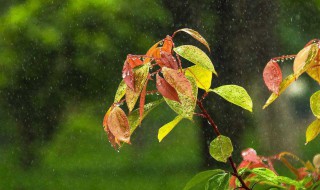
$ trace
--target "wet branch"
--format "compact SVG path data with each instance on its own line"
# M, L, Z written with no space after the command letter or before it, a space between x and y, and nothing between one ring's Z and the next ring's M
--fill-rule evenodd
M206 109L204 107L202 101L198 100L197 99L197 104L201 111L202 111L202 115L208 120L210 124L213 128L217 136L221 135L221 134L218 129L217 125L216 125L211 117L208 113ZM242 186L239 188L243 188L247 190L251 190L245 183L242 178L239 174L235 164L233 161L232 157L231 155L228 159L231 166L233 170L233 171L232 175L236 177L240 182Z

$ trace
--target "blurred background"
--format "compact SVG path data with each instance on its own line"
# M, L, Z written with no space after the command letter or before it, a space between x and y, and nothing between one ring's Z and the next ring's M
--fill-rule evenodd
M285 151L289 151L306 160L312 160L313 156L319 152L319 138L304 146L306 128L314 119L309 106L309 96L320 88L310 77L302 75L284 94L265 110L260 109L270 94L262 81L262 70L270 58L285 54L296 54L310 39L319 38L320 8L320 0L251 1L247 0L196 0L171 1L167 0L84 0L80 1L64 0L0 0L0 189L106 189L110 190L135 189L182 189L189 179L202 170L220 167L230 169L228 165L218 164L208 156L208 144L214 138L213 133L206 121L199 120L195 122L183 121L159 144L157 134L158 129L173 118L173 112L164 104L151 113L132 137L132 145L123 147L118 153L111 147L102 126L103 116L112 102L117 87L121 79L122 66L127 54L143 54L156 42L180 28L186 27L195 29L207 39L212 49L211 57L220 78L213 78L212 86L216 87L223 84L237 84L246 88L254 103L254 113L247 112L211 94L205 103L222 133L231 136L235 149L233 155L237 164L241 160L240 151L251 146L261 155L270 155ZM194 44L206 50L187 35L180 33L176 39L176 44ZM286 61L281 64L285 76L292 72L292 61ZM280 173L289 173L280 166Z

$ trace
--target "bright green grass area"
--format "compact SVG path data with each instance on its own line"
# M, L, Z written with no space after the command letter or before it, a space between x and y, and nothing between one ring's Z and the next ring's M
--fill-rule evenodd
M200 128L193 123L186 120L181 122L160 144L157 139L157 132L161 125L169 122L171 117L174 118L174 113L169 110L166 106L162 106L151 113L149 119L145 120L140 128L133 134L132 141L132 145L126 145L118 153L111 147L101 125L103 115L94 110L94 106L85 105L81 111L71 112L61 125L59 130L54 139L41 150L42 160L40 165L28 171L21 170L16 164L16 162L12 155L15 155L13 146L7 145L0 149L1 160L0 165L0 189L98 189L117 190L128 189L132 190L155 189L182 189L188 180L199 171L201 163L201 149L199 145L200 132Z

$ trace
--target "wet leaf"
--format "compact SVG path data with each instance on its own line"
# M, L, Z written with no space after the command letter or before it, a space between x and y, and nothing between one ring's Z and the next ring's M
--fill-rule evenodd
M156 85L157 89L162 96L171 100L176 101L180 103L181 103L179 99L177 91L166 81L161 77L157 74L156 77Z
M203 183L208 180L215 175L220 173L224 173L226 172L220 169L216 169L214 170L209 170L201 172L197 174L189 181L188 182L184 188L183 190L189 190L197 185L201 183Z
M134 55L128 55L127 57L127 61L132 69L133 68L134 68L142 65L143 63L144 62L140 59L141 58Z
M185 75L193 77L196 81L198 87L207 91L209 90L211 86L212 76L212 72L209 71L200 66L196 65L186 68L186 70Z
M124 81L129 88L134 89L134 75L133 70L127 61L124 64L124 66L122 72L122 77Z
M313 163L316 169L317 167L319 170L320 166L320 154L318 154L314 156L313 161Z
M216 174L209 179L206 185L205 190L228 190L229 188L229 179L230 181L231 174L226 172L222 172L224 173L220 173Z
M217 74L211 61L209 57L200 49L194 46L190 45L184 45L174 48L174 51L181 56L189 61L206 69L212 72L216 75L218 75Z
M149 70L149 65L147 64L145 64L140 67L135 69L134 72L134 85L135 83L134 89L132 89L128 87L126 89L126 102L130 112L132 111L138 99L142 89L144 86L146 82Z
M282 94L288 87L291 83L295 81L295 79L294 74L292 74L287 77L281 82L279 90L279 94L274 93L273 92L270 96L263 107L264 110L267 106L268 106Z
M175 32L176 33L180 32L184 32L190 35L201 43L205 45L210 52L210 48L208 43L197 31L187 28L182 28L184 29L180 29Z
M163 46L162 46L161 50L163 53L163 51L171 54L172 49L173 45L173 42L171 36L167 35L165 39L164 40Z
M119 149L117 148L121 146L121 145L120 143L110 131L108 128L105 128L105 132L107 133L108 139L113 148L116 150Z
M137 127L139 126L140 122L140 109L136 109L130 113L128 117L128 120L130 128L130 133L132 134ZM145 104L144 106L144 110L142 118L142 120L155 108L159 105L165 100L162 99L160 100L159 100Z
M248 94L246 90L242 87L235 85L225 85L212 89L208 90L214 92L219 95L226 100L247 110L251 112L252 112L252 102L251 98Z
M142 90L140 97L139 109L139 113L140 117L139 122L141 124L144 111L145 99L146 95L147 87L148 80L147 80Z
M108 110L105 115L103 121L103 127L106 128L107 128L108 120L111 110L115 107L112 105Z
M114 102L115 103L119 102L125 94L126 92L127 85L126 84L124 81L125 80L122 80L119 85L115 95Z
M187 78L190 82L192 87L192 91L193 97L188 96L180 93L178 92L179 99L181 103L165 98L164 98L166 102L172 110L173 110L178 114L187 119L192 120L196 104L196 98L198 93L198 89L196 83L196 81L191 77L187 76Z
M192 88L191 84L184 74L178 70L171 69L166 67L163 67L162 70L163 75L166 81L178 92L184 95L194 98L193 94L192 93Z
M167 136L171 131L183 118L184 117L179 116L178 115L175 119L161 127L159 130L158 135L158 139L160 143L163 139L163 138Z
M267 181L275 184L278 185L284 184L293 185L299 188L302 188L302 185L297 181L291 179L287 177L282 176L278 176L272 171L266 168L255 168L250 171L258 176L254 177L258 180L263 181Z
M147 63L151 61L151 57L158 58L160 58L160 48L158 48L158 45L163 41L160 41L156 43L147 51L146 56L147 56L144 60L144 61L142 62Z
M257 163L258 163L262 162L260 157L258 156L257 155L256 151L254 149L250 148L247 149L242 151L241 154L243 158L243 160L252 162Z
M177 70L178 68L178 64L176 60L172 55L171 53L166 53L168 52L161 51L160 54L161 58L156 60L160 67L166 67L171 68Z
M104 132L105 131L107 133L108 139L114 149L117 149L117 143L120 146L119 140L118 142L115 137L110 131L108 127L108 121L111 110L112 111L114 107L113 104L108 110L105 115L103 121Z
M316 56L318 51L318 45L316 44L312 44L302 49L297 55L294 61L293 69L295 77L297 78L304 72L308 69Z
M222 135L219 135L218 137L213 140L210 144L210 155L215 159L218 161L226 163L228 158L230 157L233 151L233 147L230 138L227 137Z
M306 144L313 140L314 139L319 135L320 131L320 120L318 119L317 119L311 123L308 127L306 131Z
M123 110L120 108L116 106L115 106L110 113L107 123L108 127L107 126L108 129L112 134L115 138L116 143L117 141L117 140L128 143L130 143L130 129L127 117Z
M282 72L277 62L270 60L267 64L265 68L264 69L263 74L263 78L265 83L269 90L277 94L279 93L279 90L280 84L282 81Z
M314 93L310 98L310 106L313 114L318 118L320 118L320 91L318 91Z
M314 60L310 66L307 70L307 74L316 81L320 84L320 50L319 48L317 55Z

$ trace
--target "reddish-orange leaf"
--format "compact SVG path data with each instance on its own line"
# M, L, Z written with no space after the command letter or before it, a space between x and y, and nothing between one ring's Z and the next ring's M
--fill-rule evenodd
M141 124L143 117L144 110L145 100L146 95L147 87L148 80L147 80L144 86L140 95L140 99L139 110L140 117L139 120L140 124ZM148 77L149 79L149 75L148 73Z
M142 59L141 61L139 57L131 55L128 55L127 57L127 61L132 69L133 68L134 68L143 64L143 63Z
M178 64L176 60L172 55L173 54L163 51L161 51L160 54L161 58L156 60L156 61L159 65L161 67L166 67L171 68L177 70L178 68Z
M260 163L261 162L261 158L258 156L257 155L256 151L254 149L250 148L247 149L242 151L241 154L243 158L243 160L252 162L256 163Z
M161 41L160 41L155 44L147 51L146 55L147 59L146 57L143 62L146 63L150 62L152 56L153 58L155 53L155 55L157 54L156 51L160 52L160 50L156 50L161 48L158 48L158 46L159 45ZM159 56L160 58L160 53Z
M112 134L115 138L115 142L120 141L125 142L130 144L130 129L127 117L123 110L117 106L113 108L113 109L110 113L108 120L108 129Z
M106 113L103 120L103 127L106 128L107 128L108 119L111 111L112 111L113 107L114 106L111 106Z
M171 36L167 35L165 39L164 40L163 47L162 45L161 51L164 51L171 54L172 49L173 45L173 42Z
M192 86L191 84L184 74L178 70L171 69L166 67L162 67L162 72L166 81L177 91L180 93L190 97L193 97Z
M270 60L265 67L263 73L263 78L265 83L269 90L277 94L279 93L279 88L282 81L282 72L277 62L272 60Z
M156 86L160 94L166 98L167 98L171 100L176 101L180 103L181 103L179 99L177 91L166 81L161 77L157 74L156 77Z
M134 77L133 70L129 63L126 61L124 64L124 66L122 72L122 77L124 81L128 87L134 90Z
M118 149L117 145L117 143L120 148L120 144L118 140L116 140L115 136L112 134L108 128L105 128L106 134L107 132L108 139L111 144L113 148L117 150Z

